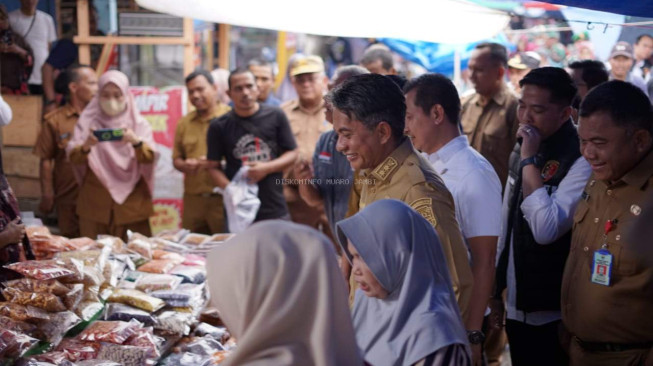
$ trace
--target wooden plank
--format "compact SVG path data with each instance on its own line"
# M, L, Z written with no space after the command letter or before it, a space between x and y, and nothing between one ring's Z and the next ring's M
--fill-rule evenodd
M226 70L230 70L229 60L230 50L230 32L231 26L228 24L220 24L219 27L218 51L219 63L219 67Z
M42 100L40 96L29 96L3 95L3 99L9 104L13 112L13 117L12 122L8 125L3 127L3 146L22 146L29 147L34 146L40 129L42 114Z
M15 194L17 198L40 198L41 194L40 189L40 183L38 179L30 178L24 178L11 176L7 176L9 183Z
M32 153L32 147L6 147L2 149L3 166L5 174L8 175L25 178L39 178L39 167L40 159Z
M194 31L193 20L190 18L183 18L183 28L184 50L183 73L184 77L190 74L194 69Z
M89 18L89 5L88 0L77 0L77 23L78 33L79 37L87 37L90 35ZM90 65L91 63L90 44L79 44L79 63L85 65Z
M90 36L86 37L76 36L73 39L76 44L106 44L129 45L182 45L193 44L192 38L189 44L187 37L147 37L125 36Z

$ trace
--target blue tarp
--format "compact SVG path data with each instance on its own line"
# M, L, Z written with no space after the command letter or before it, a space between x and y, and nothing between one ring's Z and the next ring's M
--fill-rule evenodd
M545 1L554 4L578 7L619 14L643 17L653 17L653 1L649 0L625 0L620 1L616 0L557 0L553 1Z

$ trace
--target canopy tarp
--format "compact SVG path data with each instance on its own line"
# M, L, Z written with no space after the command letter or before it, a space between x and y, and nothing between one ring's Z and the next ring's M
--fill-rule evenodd
M545 2L563 5L584 8L625 15L644 17L653 17L653 1L647 0L625 0L620 1L616 0L555 0Z
M398 38L411 39L438 43L461 44L478 41L495 35L505 28L510 19L506 13L481 6L462 0L448 0L426 1L408 0L399 2L386 0L332 0L327 2L304 0L264 0L244 1L222 0L136 0L139 5L152 11L231 25L278 30L319 35L350 37Z

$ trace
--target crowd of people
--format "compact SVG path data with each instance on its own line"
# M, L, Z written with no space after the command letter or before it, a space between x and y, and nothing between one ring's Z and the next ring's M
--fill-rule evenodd
M651 63L653 36L643 33L633 45L623 42L615 44L607 64L594 59L583 39L573 44L579 58L567 65L560 61L554 34L544 43L551 53L538 52L525 41L511 58L504 46L494 43L478 43L469 62L468 75L473 90L462 95L448 77L430 72L409 80L396 74L391 51L381 45L370 46L358 65L340 66L329 79L319 55L292 56L287 73L297 97L280 101L274 94L275 66L258 58L226 74L198 69L184 78L192 110L178 122L173 145L173 166L184 174L182 227L195 233L227 232L223 193L244 165L249 183L257 185L260 207L251 227L211 253L207 270L213 302L240 343L225 365L265 364L320 365L498 365L507 341L513 365L653 365L653 269L653 256L642 221L653 208L650 189L653 182L653 121ZM68 237L110 235L125 238L128 231L151 235L148 219L153 213L152 194L157 153L150 124L141 116L130 93L127 75L112 69L98 78L91 65L68 65L48 51L56 36L49 15L36 10L36 0L21 0L21 9L8 14L0 10L2 92L44 94L48 107L34 152L40 159L43 214L56 210L61 234ZM0 262L4 264L34 257L12 192L4 175L0 173ZM10 122L12 112L0 98L0 125ZM59 107L51 98L54 84L63 92L65 104ZM62 70L54 83L52 68ZM0 269L4 280L13 274Z

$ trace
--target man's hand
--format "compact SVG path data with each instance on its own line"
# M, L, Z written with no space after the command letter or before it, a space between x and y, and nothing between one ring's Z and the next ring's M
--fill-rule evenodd
M482 366L483 362L483 359L482 344L477 344L473 345L469 345L471 346L472 356L472 365L475 366Z
M53 211L54 201L54 197L51 195L43 195L40 202L39 209L42 213L47 214L48 214Z
M313 174L311 166L308 162L307 162L303 160L295 164L293 168L294 177L299 180L308 180L313 179Z
M184 160L184 170L186 174L193 175L197 174L198 171L200 167L200 163L198 159L193 158L189 158L189 159Z
M8 243L12 244L21 242L25 234L25 227L23 224L19 224L20 218L16 218L7 225L4 231L7 236Z
M263 179L269 174L266 163L262 162L249 162L245 164L250 167L247 173L247 178L251 184L257 183Z
M536 155L539 149L541 142L541 137L540 133L537 128L533 127L533 126L521 124L517 132L517 137L521 137L523 140L521 146L521 160L532 157Z
M504 318L505 310L504 305L502 299L490 298L489 304L491 312L489 316L490 327L499 330L505 326Z

